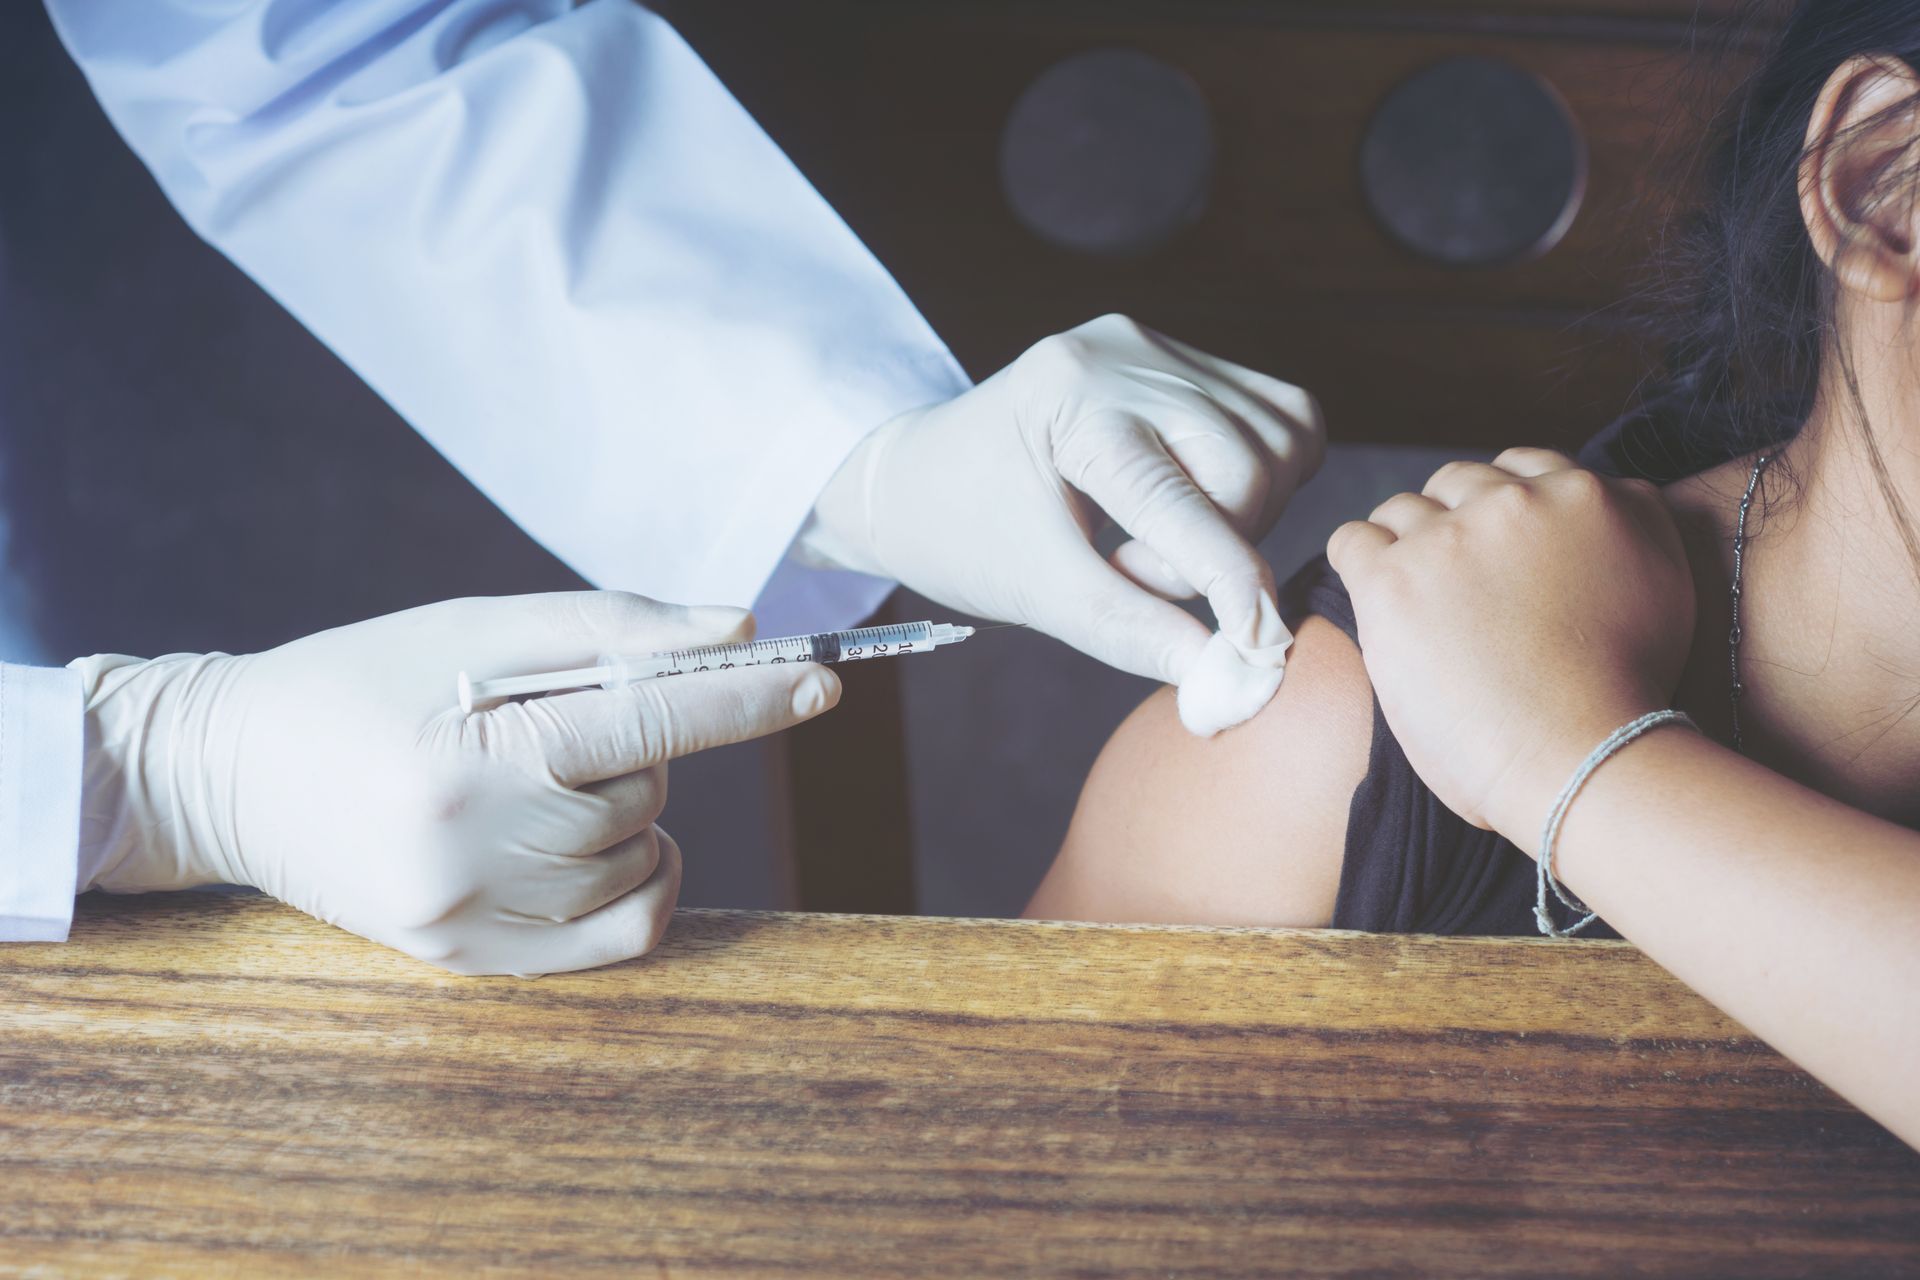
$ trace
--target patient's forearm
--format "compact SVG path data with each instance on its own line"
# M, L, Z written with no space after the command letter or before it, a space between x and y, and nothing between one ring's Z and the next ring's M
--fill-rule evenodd
M1555 852L1555 868L1562 882L1665 967L1914 1146L1920 1146L1920 986L1920 934L1912 914L1920 902L1920 835L1821 796L1690 731L1665 728L1629 746L1599 768L1572 803ZM1537 855L1538 833L1506 833Z

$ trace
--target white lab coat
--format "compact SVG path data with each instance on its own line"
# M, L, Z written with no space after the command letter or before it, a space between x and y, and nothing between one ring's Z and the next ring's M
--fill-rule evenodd
M881 266L664 20L626 0L242 0L46 0L60 34L114 123L189 223L287 307L514 520L590 581L671 601L756 604L770 633L846 625L872 609L890 584L783 561L821 488L864 433L901 411L964 391L966 376ZM73 839L52 835L0 754L0 938L64 935L72 896L8 895L49 858L74 873ZM79 770L78 716L57 691L11 701L0 684L0 723Z

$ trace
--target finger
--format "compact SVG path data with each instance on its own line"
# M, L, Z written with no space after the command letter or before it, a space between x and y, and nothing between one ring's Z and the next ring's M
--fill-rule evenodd
M1110 462L1115 423L1135 422L1158 439L1158 448L1243 535L1257 538L1267 525L1266 514L1272 504L1272 457L1258 436L1221 401L1231 390L1181 353L1166 348L1178 346L1122 317L1108 317L1088 327L1119 326L1119 336L1102 340L1119 342L1127 357L1110 371L1139 385L1138 394L1118 396L1128 404L1127 412L1088 416L1055 436L1056 466L1069 483L1085 482L1091 468ZM1116 551L1108 560L1117 570L1147 590L1168 599L1185 599L1200 592L1153 547L1136 538ZM1266 412L1244 396L1233 396L1252 410Z
M1050 581L1074 582L1077 588L1050 596L1031 616L1033 626L1112 667L1167 684L1177 684L1209 640L1209 628L1186 611L1147 592L1108 565L1089 545L1080 562L1047 576Z
M1456 460L1447 463L1435 471L1423 487L1421 494L1452 510L1496 488L1517 482L1516 474L1489 464L1466 460Z
M530 975L583 970L624 961L651 951L665 932L677 900L682 874L682 855L676 843L665 831L653 828L658 850L658 864L652 875L637 888L561 925L530 921L508 931L462 969L466 972Z
M509 914L535 923L558 924L581 917L640 887L653 875L661 857L658 828L651 824L605 848L585 854L542 855L529 872L520 876L511 886L511 896L503 898L502 909Z
M1168 600L1188 599L1197 594L1194 588L1153 549L1137 539L1129 539L1116 548L1108 562L1121 574L1147 591Z
M1242 532L1256 540L1266 532L1297 488L1316 470L1324 456L1324 430L1318 403L1305 391L1212 356L1167 337L1142 330L1156 350L1126 372L1149 390L1140 402L1143 406L1164 402L1166 407L1136 410L1161 437L1168 452L1217 506L1229 512Z
M450 622L459 639L450 646L450 657L477 678L592 665L605 654L646 654L703 645L732 643L752 639L754 624L750 611L730 606L686 606L659 602L633 593L614 591L579 591L462 600L411 612L434 625ZM434 617L437 610L451 611L452 617Z
M1270 485L1263 520L1271 523L1292 493L1316 471L1325 457L1325 417L1317 398L1303 388L1205 352L1173 338L1145 330L1152 339L1202 372L1192 380L1208 395L1218 400L1271 456L1269 470L1278 483Z
M1535 447L1518 447L1505 450L1494 458L1492 465L1511 474L1525 477L1540 476L1551 472L1578 468L1578 464L1570 457L1557 451Z
M1080 439L1067 446L1060 460L1064 477L1096 502L1132 536L1150 546L1183 580L1208 597L1221 631L1244 653L1283 645L1288 638L1278 618L1271 568L1229 519L1168 453L1156 431L1136 417L1116 413L1080 428Z
M1345 580L1367 573L1377 561L1379 554L1392 546L1397 540L1394 534L1385 527L1366 521L1352 521L1337 527L1328 542L1327 554L1330 565Z
M1305 389L1213 355L1147 327L1123 315L1108 314L1077 327L1074 333L1087 335L1126 357L1120 362L1134 380L1144 382L1161 394L1190 393L1235 419L1237 427L1252 434L1271 456L1274 474L1287 483L1269 488L1269 521L1293 490L1317 469L1325 457L1325 419L1318 401Z
M837 704L841 690L839 678L817 662L746 667L643 680L617 690L590 690L495 708L482 715L524 716L545 766L562 785L570 787L632 773L683 755L771 734L811 718Z
M1426 495L1402 492L1384 500L1370 515L1367 521L1392 533L1396 539L1407 537L1446 513L1446 508Z
M668 764L662 763L636 772L581 785L573 791L579 797L581 813L571 833L576 839L575 850L582 854L591 854L645 830L657 820L664 809L668 796Z
M1204 496L1226 515L1234 528L1251 543L1263 535L1270 524L1269 511L1278 511L1272 499L1271 460L1259 445L1249 442L1249 432L1230 421L1219 406L1198 395L1190 395L1191 402L1205 406L1205 418L1199 410L1169 422L1164 414L1154 425L1164 449ZM1118 547L1109 562L1140 586L1167 599L1187 599L1202 593L1149 545L1136 538Z
M1202 420L1197 412L1185 423L1154 424L1168 455L1213 504L1228 515L1236 529L1249 538L1258 538L1265 530L1263 524L1272 482L1272 460L1263 448L1249 441L1249 432L1236 418L1210 403L1211 420Z

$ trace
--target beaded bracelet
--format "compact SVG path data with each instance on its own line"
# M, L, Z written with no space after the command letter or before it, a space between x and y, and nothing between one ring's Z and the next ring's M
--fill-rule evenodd
M1617 729L1589 753L1556 797L1544 827L1537 867L1536 924L1543 935L1563 939L1573 936L1593 922L1598 916L1562 886L1553 873L1552 862L1557 836L1571 802L1595 770L1620 749L1651 729L1669 724L1681 724L1698 730L1689 716L1679 710L1667 709L1643 715ZM1548 890L1570 911L1582 917L1565 929L1558 928L1549 912Z

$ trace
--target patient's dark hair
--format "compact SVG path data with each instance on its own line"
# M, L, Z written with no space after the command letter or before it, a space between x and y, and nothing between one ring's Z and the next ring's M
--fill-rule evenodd
M1858 408L1857 386L1844 345L1835 341L1835 286L1805 231L1800 208L1800 163L1814 106L1831 73L1855 55L1890 54L1920 68L1920 0L1801 0L1787 12L1765 54L1713 122L1692 195L1702 200L1699 211L1671 231L1653 298L1656 333L1668 349L1665 373L1643 387L1630 412L1616 424L1615 452L1632 469L1656 479L1672 479L1790 439L1808 419L1826 362L1835 360ZM1868 454L1919 566L1920 541L1869 432ZM1885 191L1915 175L1915 143L1910 143L1904 162L1891 165L1881 179ZM1779 19L1785 5L1760 5L1761 20Z

